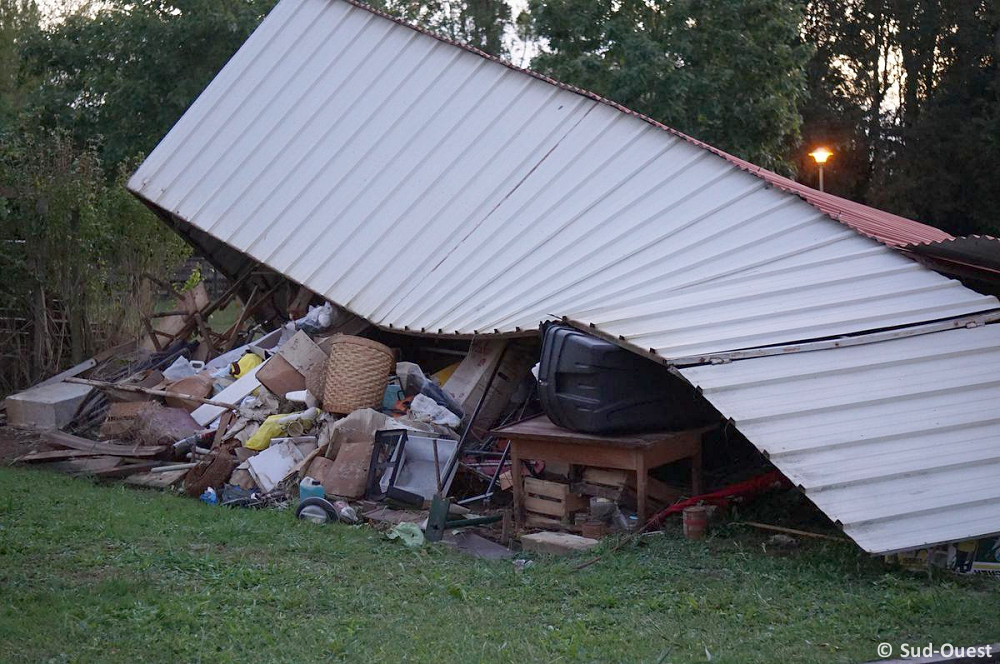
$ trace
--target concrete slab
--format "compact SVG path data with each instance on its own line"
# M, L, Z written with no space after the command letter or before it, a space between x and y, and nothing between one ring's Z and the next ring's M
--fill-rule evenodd
M588 550L599 544L598 540L583 537L567 533L547 531L521 536L522 550L559 555L564 555L576 553Z
M58 383L37 387L11 396L6 399L8 423L15 427L40 430L59 429L69 424L81 403L94 389L88 386L69 383Z
M446 532L443 542L456 548L460 551L474 557L493 560L512 558L514 554L512 550L472 532L462 530L457 532Z

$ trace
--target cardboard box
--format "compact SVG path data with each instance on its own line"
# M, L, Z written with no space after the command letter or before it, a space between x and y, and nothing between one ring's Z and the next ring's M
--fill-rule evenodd
M444 388L462 407L470 418L484 392L494 369L502 356L502 361L476 420L473 424L473 433L481 437L496 422L520 383L537 361L537 350L534 345L504 340L473 341L467 355L445 384ZM503 349L509 346L505 355Z
M317 399L321 399L327 359L327 355L306 333L299 331L280 348L265 364L257 374L257 378L270 392L282 396L288 392L308 389Z
M1000 537L995 536L986 538L953 543L948 546L948 567L955 572L965 574L989 574L1000 578Z
M258 372L257 377L261 384L272 393L279 396L283 396L289 392L298 391L306 389L306 378L283 358L279 355L274 355L266 361Z

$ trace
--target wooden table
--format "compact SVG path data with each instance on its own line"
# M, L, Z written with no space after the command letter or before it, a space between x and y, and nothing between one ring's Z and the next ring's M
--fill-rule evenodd
M510 450L516 526L520 527L523 521L524 492L522 460L535 460L567 463L574 465L621 469L635 472L638 519L643 525L647 518L647 474L650 469L679 460L690 459L692 471L692 492L696 495L702 492L702 464L701 441L703 434L712 427L673 432L612 436L581 433L557 427L544 414L492 431L496 437L510 440Z

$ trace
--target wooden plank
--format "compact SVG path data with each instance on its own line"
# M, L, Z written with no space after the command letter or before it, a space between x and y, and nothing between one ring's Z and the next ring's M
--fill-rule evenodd
M187 473L186 469L155 473L151 472L139 473L130 476L124 481L128 484L150 488L163 489L176 485L184 478Z
M524 522L527 527L551 529L559 529L563 528L565 524L561 520L536 513L527 512L524 516Z
M85 474L118 466L122 461L121 457L103 456L86 458L71 459L54 463L51 467L61 472L69 473L78 475Z
M13 463L51 462L77 458L106 456L98 452L85 451L69 449L59 450L31 453L24 455L15 459Z
M102 470L90 471L86 471L82 474L85 474L100 478L109 479L120 478L139 473L144 473L150 471L160 465L160 462L142 462L138 463L124 464L111 468Z
M87 385L101 389L132 392L161 397L171 397L180 400L193 402L228 410L235 410L236 406L229 403L180 394L175 392L129 385L118 384L92 380L75 378L68 378L65 382Z
M650 469L686 458L690 458L700 453L703 430L693 430L680 433L669 441L664 441L664 444L654 446L644 451L646 467Z
M152 457L160 455L167 450L167 446L130 446L93 441L59 431L49 431L44 434L45 439L52 444L64 447L102 455L132 457Z
M586 467L583 473L583 479L586 483L606 486L611 487L623 488L628 485L631 474L624 470L593 467Z
M527 513L524 518L524 523L526 527L550 530L557 530L573 532L580 532L583 528L571 523L565 523L559 520L532 513Z
M576 432L558 427L542 414L495 430L490 432L502 439L544 441L581 445L598 445L603 447L626 448L647 448L662 443L697 435L699 439L701 435L714 427L705 427L677 432L663 432L623 435L601 435Z
M518 450L519 443L511 443L510 447L511 469L511 475L515 526L514 530L519 530L523 522L523 470L520 456Z
M561 501L565 500L570 490L568 485L556 482L543 480L532 477L526 477L524 480L524 489L526 493L545 497Z
M256 366L227 387L217 395L217 400L207 403L208 400L203 401L204 404L191 413L192 417L202 426L207 426L227 410L236 410L237 408L234 404L238 403L262 385L257 379L256 374L261 368L266 365L266 361Z
M96 366L97 362L93 357L79 364L38 383L32 386L33 388L37 387L41 387L65 381L68 378L75 377L82 373L91 369Z
M512 441L512 450L517 446L519 458L548 461L562 461L575 465L607 467L634 470L634 458L631 448L621 448L528 440Z
M622 470L587 467L583 473L583 483L591 486L602 486L608 488L606 492L592 494L607 498L616 489L623 489L628 488L633 490L636 488L635 475ZM648 497L661 503L670 504L677 501L684 496L684 492L677 488L651 477L646 477Z
M685 492L679 488L656 479L648 475L647 480L647 489L649 498L663 504L669 505L681 499L685 496ZM697 492L692 492L692 495L697 495Z
M571 485L571 490L575 493L583 495L599 497L625 504L634 505L635 498L634 491L625 486L621 487L614 487L602 485L592 484L585 482L576 482Z
M569 516L566 502L549 500L543 498L534 496L529 494L524 499L524 505L526 510L532 513L550 515L559 518Z

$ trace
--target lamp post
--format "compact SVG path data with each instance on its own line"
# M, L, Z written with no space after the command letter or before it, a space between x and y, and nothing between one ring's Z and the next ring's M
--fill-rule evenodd
M809 154L814 160L818 166L819 174L819 188L820 192L824 192L823 166L833 153L832 151L824 147L819 147Z

